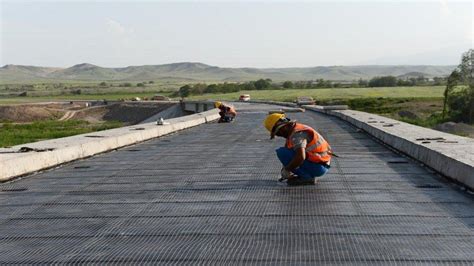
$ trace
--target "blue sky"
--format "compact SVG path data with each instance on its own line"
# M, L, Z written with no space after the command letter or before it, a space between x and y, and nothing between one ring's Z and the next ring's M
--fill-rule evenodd
M454 2L450 1L307 1L303 2L267 1L254 2L212 1L120 1L44 1L0 0L1 16L1 49L0 64L15 64L66 67L85 62L107 67L122 67L132 65L159 64L190 61L225 67L300 67L326 65L394 64L458 64L461 53L473 47L473 5L471 1Z

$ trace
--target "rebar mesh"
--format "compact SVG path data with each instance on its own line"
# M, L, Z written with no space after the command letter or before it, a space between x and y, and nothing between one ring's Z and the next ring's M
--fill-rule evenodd
M364 133L335 118L309 112L290 115L314 127L326 137L340 158L335 158L330 171L316 186L288 187L276 181L281 167L273 151L282 144L282 140L270 141L261 123L271 106L242 104L237 106L240 111L236 122L229 124L208 124L77 162L0 185L0 264L27 264L101 264L105 263L128 264L199 264L312 265L316 264L341 265L474 264L474 197L457 189L410 159L402 157L376 142Z

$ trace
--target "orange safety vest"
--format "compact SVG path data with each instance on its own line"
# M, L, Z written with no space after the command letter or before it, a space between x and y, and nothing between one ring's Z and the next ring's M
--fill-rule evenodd
M230 106L227 106L223 105L218 109L221 109L224 113L226 115L231 115L235 117L237 113L236 112L234 107Z
M287 139L286 142L286 147L290 149L294 148L294 144L291 139L292 135L298 132L304 131L308 133L311 138L311 142L307 144L306 150L306 158L312 162L326 164L331 160L331 154L332 156L331 148L329 144L320 134L310 127L300 123L296 123L293 131Z

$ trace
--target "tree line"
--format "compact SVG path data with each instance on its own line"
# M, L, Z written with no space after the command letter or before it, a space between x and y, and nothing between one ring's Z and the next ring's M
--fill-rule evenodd
M404 79L400 78L397 78L393 76L387 76L375 77L367 82L362 81L366 87L381 87L412 86L445 85L447 81L447 77L435 77L431 80L421 75L417 77L412 77Z
M294 81L274 82L270 79L262 79L240 83L230 83L226 82L222 83L210 84L201 83L195 84L188 84L181 87L178 91L175 96L186 97L193 95L200 95L208 93L229 93L242 91L257 90L300 89L334 88L353 88L376 87L416 86L441 85L445 85L448 79L444 77L436 77L432 79L429 79L422 76L405 79L397 78L393 76L382 76L380 77L375 77L369 80L359 79L358 81L342 82L320 79L305 81Z

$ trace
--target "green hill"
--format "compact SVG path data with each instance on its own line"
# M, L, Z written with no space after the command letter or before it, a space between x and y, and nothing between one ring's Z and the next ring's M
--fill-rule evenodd
M86 63L80 64L67 68L57 68L15 65L6 65L0 68L0 83L20 82L71 80L84 81L135 81L158 80L163 79L169 81L174 79L178 81L182 80L197 81L230 81L228 82L254 80L262 78L269 78L275 81L294 80L313 80L322 78L327 80L348 81L361 79L369 79L373 77L390 75L397 76L403 76L412 73L423 73L425 77L447 76L456 66L435 66L425 65L413 66L409 65L391 66L378 65L358 66L324 66L300 68L221 68L200 63L184 62L171 64L157 65L131 66L120 68L106 68Z

